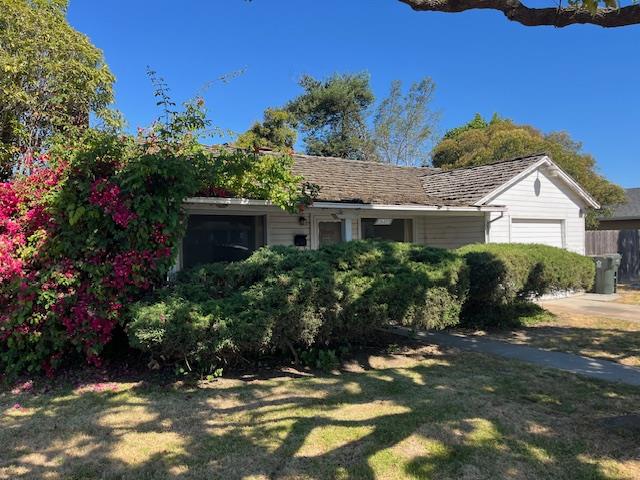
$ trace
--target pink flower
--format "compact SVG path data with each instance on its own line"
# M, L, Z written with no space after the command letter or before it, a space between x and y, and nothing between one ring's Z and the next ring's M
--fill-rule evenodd
M103 178L95 181L91 186L91 193L89 198L89 202L102 208L104 212L110 215L115 223L124 228L126 228L130 222L136 219L137 215L129 210L129 209L123 202L120 187Z
M16 395L24 392L28 392L32 390L33 388L33 381L29 380L17 386L13 389L11 391L12 394Z

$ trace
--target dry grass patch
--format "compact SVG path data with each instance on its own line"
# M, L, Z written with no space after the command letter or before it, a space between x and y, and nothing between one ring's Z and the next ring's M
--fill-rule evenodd
M640 389L601 383L474 353L435 352L428 348L411 350L403 347L388 355L377 355L359 360L360 370L320 376L294 375L247 380L227 379L195 386L113 381L116 388L106 390L59 388L46 393L0 393L0 479L296 479L457 479L502 478L543 479L572 478L606 479L640 478L638 431L614 430L605 427L602 419L625 414L640 414Z
M473 333L513 343L527 345L551 350L575 353L589 357L612 361L626 365L640 367L640 322L615 319L571 313L557 310L555 315L548 312L538 315L535 322L527 322L524 327L502 331L478 331Z
M621 287L618 290L618 297L616 300L617 303L636 305L640 305L640 289L637 288Z

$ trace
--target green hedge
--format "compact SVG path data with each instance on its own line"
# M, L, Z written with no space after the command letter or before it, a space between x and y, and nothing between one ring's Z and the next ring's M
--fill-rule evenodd
M207 369L223 361L281 350L287 351L332 343L360 341L376 333L374 328L396 322L418 328L438 329L457 324L468 287L468 279L463 257L451 251L401 243L359 241L341 244L314 251L301 251L291 247L271 247L261 249L245 261L223 264L211 264L182 273L175 284L156 292L153 297L133 306L133 319L128 328L130 344L165 360L184 359Z
M576 290L588 290L592 288L595 275L595 266L591 258L550 246L531 244L479 244L466 246L456 251L465 259L469 269L470 285L469 297L463 308L463 317L466 323L477 323L497 325L509 320L506 313L515 305L541 295L557 292Z
M225 264L211 264L181 273L175 283L157 292L150 298L133 306L133 319L128 328L130 344L163 360L186 360L189 364L208 369L229 360L277 351L298 351L314 346L361 341L376 333L376 328L395 323L418 328L439 329L458 324L462 320L467 323L498 325L508 320L508 310L514 310L531 297L562 290L590 289L593 283L594 265L592 259L557 248L539 245L495 244L472 245L453 251L403 243L355 241L324 248L316 251L301 251L291 247L272 247L260 249L247 260Z

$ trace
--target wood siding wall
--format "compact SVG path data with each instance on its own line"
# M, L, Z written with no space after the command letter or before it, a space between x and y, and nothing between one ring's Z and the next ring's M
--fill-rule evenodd
M621 263L618 276L621 282L634 282L640 280L640 230L609 230L587 231L585 236L586 238L586 251L587 255L600 255L605 254L618 253L622 255Z
M515 219L563 220L564 224L564 248L581 254L585 253L584 235L585 227L584 217L581 211L581 203L572 191L560 181L546 175L543 170L537 169L488 202L489 205L500 205L509 207L506 214L494 213L490 214L489 242L500 243L508 243L513 241L511 233L511 221ZM536 238L544 238L545 231L536 232Z
M293 245L294 235L302 234L307 235L309 249L312 245L314 219L318 216L329 219L332 214L349 214L354 216L352 223L352 236L354 240L361 239L360 218L404 218L411 219L413 223L413 239L415 243L444 248L455 248L472 243L485 243L485 213L470 214L450 213L416 214L415 212L399 211L366 210L356 211L308 208L303 215L307 222L301 226L299 220L300 215L287 213L275 207L233 207L221 208L213 205L199 204L191 204L186 207L189 214L237 215L266 215L267 245Z
M475 243L485 243L485 215L477 215L475 216L427 216L423 217L424 235L422 243L431 246L442 248L457 248L464 245Z

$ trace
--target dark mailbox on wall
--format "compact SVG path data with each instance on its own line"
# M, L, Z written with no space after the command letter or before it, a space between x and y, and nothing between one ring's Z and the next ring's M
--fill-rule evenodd
M307 246L307 235L303 234L298 234L294 236L294 245L297 246L302 247Z

